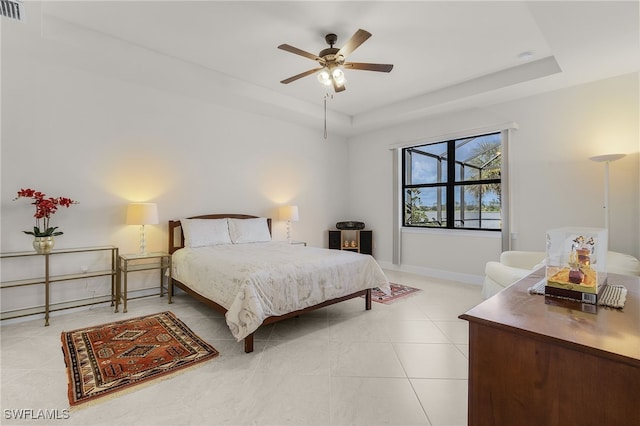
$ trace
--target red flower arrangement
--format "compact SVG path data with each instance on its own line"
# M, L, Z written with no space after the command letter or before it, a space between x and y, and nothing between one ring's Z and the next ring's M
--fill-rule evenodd
M59 206L68 207L73 204L78 204L78 202L66 197L57 197L59 198L47 197L44 193L30 189L22 189L17 192L17 196L14 201L20 198L31 198L35 201L32 204L36 206L36 210L34 216L36 219L36 226L34 226L33 231L22 231L26 234L32 235L36 237L45 237L62 235L64 233L56 230L59 227L50 227L50 218L57 210ZM40 224L40 219L43 219L43 231L41 231Z

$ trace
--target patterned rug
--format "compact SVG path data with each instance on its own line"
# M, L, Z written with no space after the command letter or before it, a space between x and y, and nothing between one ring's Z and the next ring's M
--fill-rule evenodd
M379 303L388 304L393 302L398 299L420 291L422 290L420 289L393 283L390 283L391 291L391 295L387 295L379 289L377 288L372 289L372 300Z
M172 313L167 311L160 313L62 333L62 347L69 380L68 395L70 405L74 406L125 390L137 385L171 374L215 357L219 354L215 349L196 335Z

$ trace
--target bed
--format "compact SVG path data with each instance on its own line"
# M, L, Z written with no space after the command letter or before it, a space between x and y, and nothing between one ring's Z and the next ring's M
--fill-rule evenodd
M348 251L324 249L271 241L271 219L241 214L211 214L169 221L169 252L172 256L172 267L169 285L170 304L174 286L224 314L231 333L239 341L244 340L244 352L253 352L253 333L261 326L279 321L350 299L363 296L366 311L371 309L371 289L376 287L385 292L390 292L389 282L373 257Z

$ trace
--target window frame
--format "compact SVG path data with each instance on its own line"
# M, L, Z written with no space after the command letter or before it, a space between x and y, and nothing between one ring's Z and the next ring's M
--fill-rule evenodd
M456 206L456 190L460 190L460 208L464 207L464 187L474 185L500 185L501 194L505 186L503 180L502 169L503 156L501 156L500 178L483 179L481 172L479 175L480 179L468 180L464 178L464 167L469 165L463 161L456 158L456 143L467 139L471 139L494 135L500 138L500 152L504 151L505 142L503 132L499 131L494 131L473 135L411 145L402 148L400 152L401 166L401 197L400 201L402 210L401 223L401 228L418 229L441 230L485 231L494 232L503 232L504 207L501 202L501 219L485 219L489 220L498 220L502 222L500 228L482 228L482 192L479 197L478 210L478 227L456 226L455 210ZM410 189L443 188L446 194L444 209L446 220L444 226L435 226L408 224L406 220L407 194ZM446 182L437 182L413 184L407 184L407 167L412 158L407 152L415 152L421 147L437 144L446 144L446 177ZM420 150L420 154L436 158L440 161L444 158ZM456 179L456 169L458 165L463 168L460 170L461 178ZM438 179L442 175L442 170L437 171Z

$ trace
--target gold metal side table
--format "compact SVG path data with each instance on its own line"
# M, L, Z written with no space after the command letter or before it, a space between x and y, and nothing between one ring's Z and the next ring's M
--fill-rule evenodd
M22 259L26 260L37 257L43 260L42 276L38 270L37 262L33 262L35 267L30 268L28 264L18 264L7 270L21 271L13 278L6 280L6 276L12 277L12 273L2 274L0 285L0 290L19 287L44 285L44 304L37 306L26 306L0 312L0 319L2 320L40 314L44 314L45 326L49 325L50 312L108 302L113 306L116 302L119 287L117 266L119 249L113 246L97 246L76 248L56 249L46 254L39 254L34 251L8 252L0 253L0 259L13 262L18 262ZM50 296L52 283L58 288L62 287L62 282L94 279L107 276L111 276L111 294L98 296L82 299L70 299L57 297L58 301L51 303ZM74 263L79 264L93 264L97 265L97 270L81 267L82 273L53 274L61 265ZM97 258L82 258L86 253L94 253ZM0 269L8 267L3 261ZM55 263L56 267L51 268L49 263ZM75 260L68 258L76 254Z
M118 293L116 297L116 303L115 312L118 312L118 307L120 299L122 299L123 305L123 312L127 313L128 287L128 273L133 272L160 269L160 297L164 296L164 279L166 273L167 279L167 290L171 277L171 255L164 252L151 252L144 254L122 254L119 256L118 267L119 268L118 275L122 274L122 278L120 281L123 285L123 289L118 288ZM171 302L169 293L169 304Z

